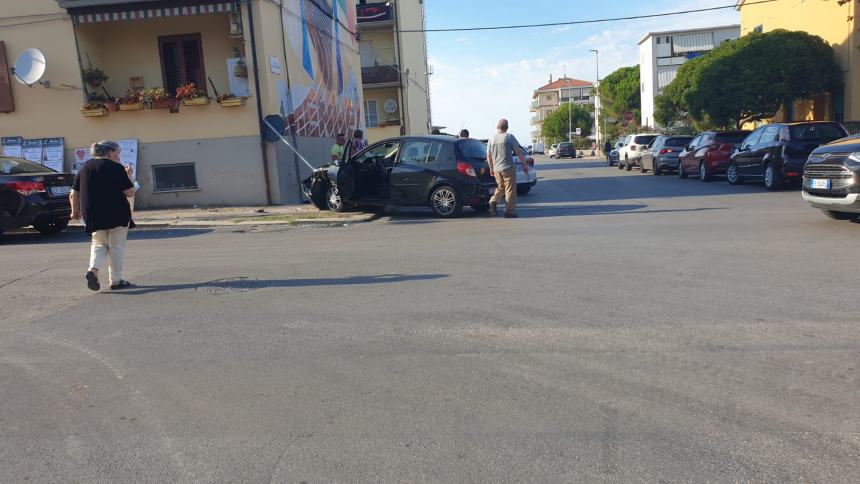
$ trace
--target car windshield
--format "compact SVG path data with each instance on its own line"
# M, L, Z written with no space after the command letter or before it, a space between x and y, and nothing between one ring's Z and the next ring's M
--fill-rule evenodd
M812 141L822 143L827 143L831 141L845 137L847 134L838 124L809 124L807 125L798 125L790 126L790 136L791 140L802 141Z
M473 160L478 160L482 161L486 159L486 144L476 140L462 140L457 142L456 146L459 153L463 158Z
M664 146L675 147L682 147L687 145L692 139L691 137L677 137L675 138L669 138L665 140Z
M49 168L26 160L14 158L0 158L0 174L7 175L12 175L36 173L48 173L54 171Z
M563 143L559 144L558 148L570 148L572 147L572 143L566 142L567 143Z
M732 144L739 144L748 136L749 132L733 132L731 133L720 133L716 134L714 141L717 143Z
M640 145L646 145L656 138L656 135L653 135L649 136L637 136L634 138L633 143Z

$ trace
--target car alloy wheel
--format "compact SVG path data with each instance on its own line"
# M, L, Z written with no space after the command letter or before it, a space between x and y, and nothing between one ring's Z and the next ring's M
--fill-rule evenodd
M733 162L728 165L726 172L726 178L729 184L734 185L741 184L742 180L739 174L737 165Z
M457 194L452 187L445 185L435 189L431 195L431 209L438 215L442 217L451 217L456 215L461 210L462 206Z
M765 167L764 174L764 182L765 186L768 190L773 191L777 190L782 187L781 180L778 173L777 173L772 164L768 163Z
M344 210L344 204L339 192L338 188L334 186L328 187L326 202L329 209L336 212L340 212Z

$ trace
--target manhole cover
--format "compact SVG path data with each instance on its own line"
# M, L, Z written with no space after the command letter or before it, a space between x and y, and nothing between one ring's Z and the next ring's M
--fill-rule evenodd
M234 278L229 278L212 281L197 287L197 293L211 295L221 295L232 294L251 291L263 287L264 283L255 279L244 277L238 277Z

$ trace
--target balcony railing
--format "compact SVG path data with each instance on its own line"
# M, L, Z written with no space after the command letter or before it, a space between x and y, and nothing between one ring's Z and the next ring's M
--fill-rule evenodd
M393 22L394 19L392 7L387 3L379 3L377 4L371 4L359 5L356 7L357 13L357 19L359 24L372 24L388 22Z
M531 124L534 125L538 125L542 123L542 120L538 117L532 117L531 120Z
M382 87L400 84L400 75L399 66L395 65L390 65L386 66L362 67L362 82L364 86L371 87Z

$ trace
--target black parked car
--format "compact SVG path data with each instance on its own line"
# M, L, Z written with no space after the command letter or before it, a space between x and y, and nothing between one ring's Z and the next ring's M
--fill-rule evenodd
M660 175L665 172L671 172L677 169L679 153L684 150L684 148L694 138L691 136L679 136L661 135L654 139L641 156L640 161L641 172L646 174L649 170L655 175Z
M779 190L786 182L797 182L802 179L804 166L810 153L819 146L849 135L842 126L834 122L795 122L793 123L775 123L761 126L746 137L736 152L731 156L731 160L726 170L726 176L729 183L738 184L747 179L762 179L767 190Z
M576 158L576 151L573 144L569 142L563 142L558 145L557 150L555 156L557 159L566 158Z
M0 157L0 235L4 231L16 228L26 227L31 225L40 232L46 234L58 233L67 227L70 219L71 210L69 196L74 179L74 175L58 173L44 166L18 158Z
M855 135L822 146L814 150L809 157L804 169L802 197L814 207L822 210L827 217L838 220L850 220L860 217L860 135Z
M412 206L428 206L440 217L453 217L460 214L465 204L477 211L488 211L488 202L496 183L489 173L484 143L473 139L462 139L441 135L424 135L393 138L376 143L354 155L347 157L333 165L325 165L318 169L304 182L305 192L318 208L342 211L352 206L368 205L387 206L395 205Z

